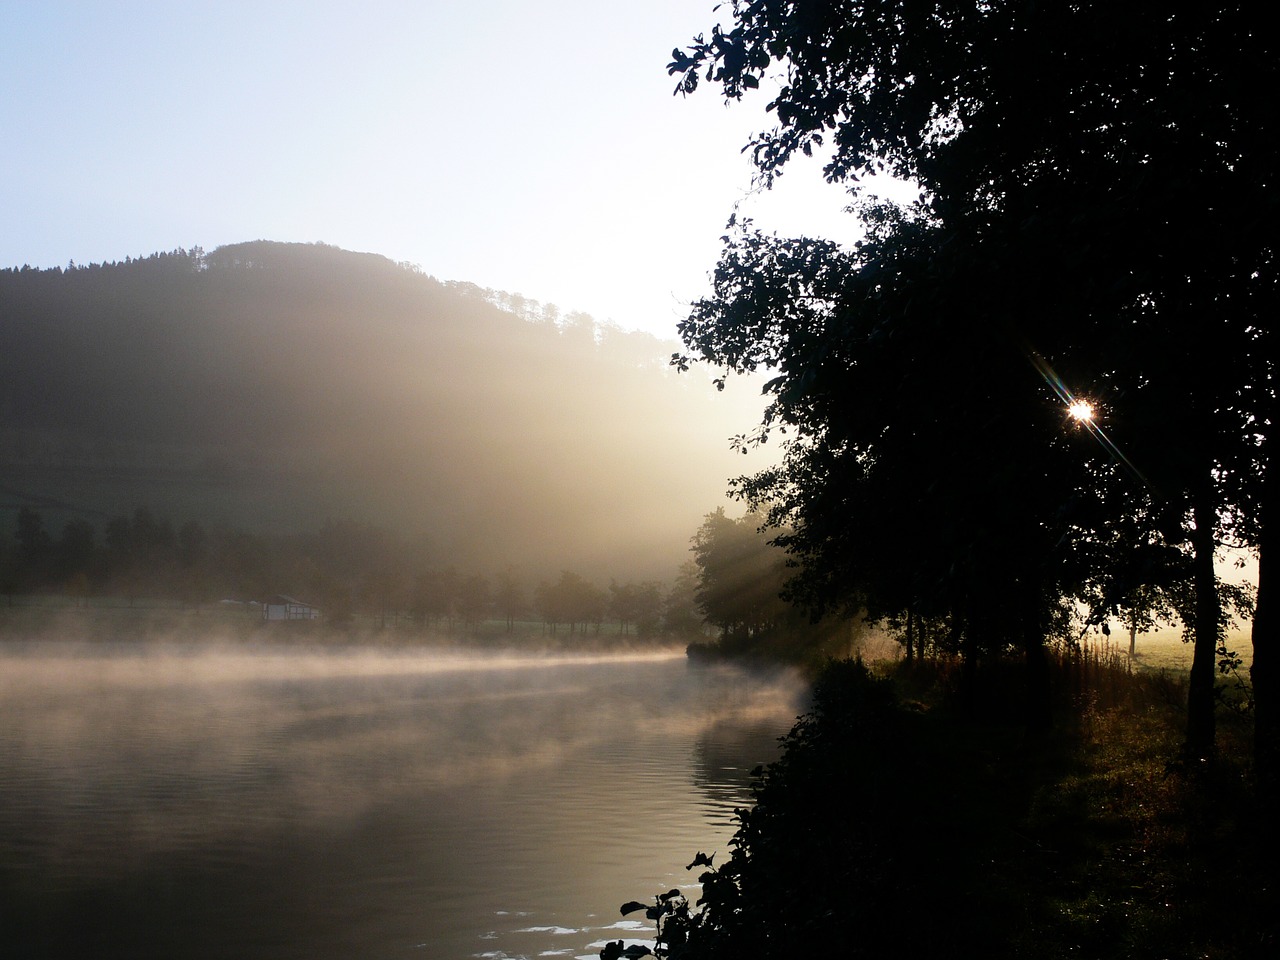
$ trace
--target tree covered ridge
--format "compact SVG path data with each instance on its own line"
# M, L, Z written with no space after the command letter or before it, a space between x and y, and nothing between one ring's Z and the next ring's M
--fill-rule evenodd
M491 566L551 556L552 565L598 564L626 579L655 576L676 562L692 526L722 495L730 457L721 440L734 429L733 404L715 400L708 385L669 375L662 360L671 350L654 338L509 294L439 280L386 258L319 245L257 242L205 250L179 250L114 264L0 271L0 455L16 505L56 501L110 516L147 503L172 515L273 533L314 527L330 516L354 517L426 531L459 564Z

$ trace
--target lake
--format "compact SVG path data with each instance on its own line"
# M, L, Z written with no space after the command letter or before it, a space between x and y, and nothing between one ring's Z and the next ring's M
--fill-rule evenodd
M803 687L790 673L764 676L726 667L691 667L677 654L602 657L216 648L194 645L45 644L0 647L0 933L4 956L42 958L407 958L594 957L607 939L651 939L651 925L619 917L618 905L678 886L695 895L698 870L683 869L699 849L726 857L735 808L749 802L750 769L777 756L777 740L803 708Z

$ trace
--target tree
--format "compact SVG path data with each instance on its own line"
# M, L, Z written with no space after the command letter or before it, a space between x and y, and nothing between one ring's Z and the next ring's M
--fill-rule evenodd
M472 574L462 580L459 586L457 598L457 611L463 622L474 629L487 618L492 605L488 580L481 574Z
M1219 4L1186 17L1160 4L963 4L914 0L733 0L731 24L672 54L679 92L690 93L706 78L733 100L780 80L768 107L776 122L747 145L766 186L797 156L826 150L825 176L848 187L873 220L869 239L854 251L811 240L778 240L737 224L716 270L714 296L696 305L680 332L692 355L732 370L774 369L761 439L779 427L791 431L782 468L740 481L740 491L794 531L778 540L803 560L809 602L850 604L852 583L887 610L927 603L949 612L968 638L996 648L1013 633L1033 664L1060 599L1083 588L1082 564L1070 562L1101 530L1075 521L1098 490L1122 488L1162 536L1191 555L1199 610L1186 747L1197 758L1213 750L1212 661L1219 611L1213 571L1213 548L1228 534L1260 546L1265 516L1261 490L1274 397L1268 318L1275 314L1275 268L1269 224L1275 211L1276 118L1257 91L1274 88L1277 56L1246 5ZM1098 442L1091 472L1052 402L1090 394L1104 401L1114 421L1092 420L1079 433ZM881 171L918 182L922 199L906 211L868 205L863 180ZM888 579L868 569L868 547L889 550ZM1261 718L1268 675L1254 666ZM1255 663L1269 651L1255 633ZM1012 610L1010 630L993 613Z
M735 520L727 517L722 507L707 515L692 540L692 550L698 570L697 602L705 620L719 629L721 647L727 649L746 649L775 627L784 615L784 605L780 596L785 579L783 554L768 543L768 538L760 529L761 519L751 513Z
M457 599L460 587L460 576L452 566L444 569L427 570L415 578L411 601L411 611L415 617L434 624L442 617L447 618L450 622L457 611Z
M181 565L188 568L196 566L205 560L208 554L208 536L202 525L198 521L190 520L183 524L177 534L178 557Z
M558 624L569 624L571 636L581 626L585 634L587 624L594 623L598 629L607 608L608 597L606 593L576 573L565 569L555 584L541 583L537 589L536 603L543 618L554 634Z
M623 635L629 634L634 623L638 635L644 638L652 636L660 625L662 608L661 585L655 581L618 583L611 580L607 611L620 625Z
M65 522L60 538L54 546L54 575L58 586L63 588L78 587L80 591L87 590L90 576L96 572L95 568L98 555L96 545L96 531L90 522L82 518L74 518Z
M49 565L53 557L53 541L46 528L43 517L37 512L28 507L22 507L18 512L15 531L19 569L19 580L29 590L43 585L49 574Z
M508 567L497 575L494 596L495 611L503 617L508 634L513 631L515 619L524 614L526 604L524 591L512 567Z
M663 631L674 636L701 639L704 635L704 622L697 604L698 568L694 560L686 560L679 568L675 579L663 602L662 625Z

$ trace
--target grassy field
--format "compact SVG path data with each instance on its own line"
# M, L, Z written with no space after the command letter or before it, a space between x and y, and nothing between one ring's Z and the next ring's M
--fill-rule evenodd
M1218 723L1219 757L1210 770L1190 770L1180 760L1186 686L1180 675L1143 668L1117 685L1110 701L1085 708L1039 773L1016 831L1030 841L1006 863L995 879L1022 908L1023 927L1012 929L1007 953L1016 957L1245 958L1275 956L1276 940L1270 913L1273 865L1259 844L1260 814L1254 797L1251 770L1252 732L1249 718L1224 709ZM1174 663L1176 648L1168 647L1168 663Z
M1137 671L1167 670L1172 671L1185 671L1190 669L1193 651L1192 644L1184 642L1180 628L1164 628L1137 637L1133 665ZM1127 659L1128 649L1128 639L1127 634L1105 638L1098 634L1092 634L1085 642L1100 655L1115 654ZM1251 636L1247 628L1228 631L1226 647L1240 657L1246 670L1251 663L1253 654Z

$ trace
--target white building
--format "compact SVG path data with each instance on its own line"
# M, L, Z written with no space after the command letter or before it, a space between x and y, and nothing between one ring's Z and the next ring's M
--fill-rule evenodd
M320 617L319 609L289 596L278 595L262 603L262 620L314 620Z

